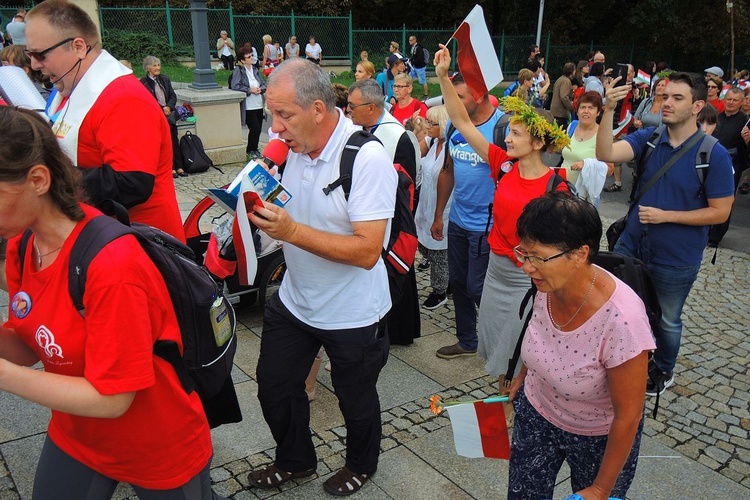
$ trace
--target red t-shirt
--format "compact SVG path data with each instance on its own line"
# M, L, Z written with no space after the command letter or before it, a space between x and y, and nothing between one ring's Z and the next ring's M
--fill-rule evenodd
M185 241L184 233L172 176L172 147L169 126L157 102L140 81L131 74L116 79L106 87L87 114L79 129L78 150L78 167L83 168L98 168L105 163L118 172L135 171L144 172L155 176L153 191L148 201L128 209L132 221L144 223L160 229L174 236L181 241Z
M718 98L717 98L713 100L707 100L708 104L712 105L717 111L717 113L723 113L725 110L725 105L723 101Z
M81 221L75 228L53 263L40 271L33 271L33 236L28 247L22 279L18 254L19 238L10 239L8 247L7 277L11 302L6 327L12 329L37 354L47 372L86 378L101 394L111 395L136 391L136 395L125 414L114 419L83 417L53 410L48 430L49 436L61 449L77 460L107 477L151 489L171 489L183 485L207 465L212 455L210 430L197 393L187 394L180 383L172 366L151 352L156 338L174 340L181 344L179 329L167 290L159 272L134 237L125 236L112 241L94 258L89 267L84 298L85 320L74 307L68 291L68 268L71 249L85 222ZM86 221L99 212L85 205Z
M426 118L427 110L427 106L422 102L416 99L412 99L411 103L405 107L401 108L398 103L392 107L390 111L393 117L397 119L401 125L404 125L407 120L413 116L415 112L419 112L419 116Z
M520 243L517 233L516 224L524 208L528 202L545 194L550 178L555 173L551 168L548 173L536 179L525 179L521 177L517 162L515 162L512 167L501 179L495 191L493 202L493 224L488 237L488 243L493 253L508 257L519 267L521 266L514 255L513 248ZM497 145L490 144L489 153L489 164L495 180L499 169L504 163L512 161L505 151ZM557 191L567 191L567 186L564 182L557 187ZM507 170L507 163L503 170Z

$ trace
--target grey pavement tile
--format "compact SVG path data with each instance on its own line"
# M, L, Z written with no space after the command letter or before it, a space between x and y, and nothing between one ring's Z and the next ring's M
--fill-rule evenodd
M313 431L319 433L344 426L344 420L338 405L338 399L332 391L319 381L316 385L316 394L315 399L310 404L310 426ZM322 366L319 373L319 378L321 373L325 371Z
M381 409L384 411L391 408L414 400L420 397L428 396L442 390L444 387L397 357L394 353L414 349L421 339L417 339L413 346L392 346L388 362L381 372L378 381L377 387L380 398ZM329 372L321 368L318 378L320 382L331 390L333 390Z
M38 434L32 436L5 443L0 446L0 452L5 459L6 463L16 485L18 493L22 499L31 499L33 488L33 482L37 464L46 434Z
M373 476L372 481L392 498L401 499L426 499L430 498L453 499L468 499L473 497L431 464L420 458L420 455L404 447L398 447L381 454L377 473Z
M48 409L8 393L0 391L0 425L0 443L3 443L36 434L45 433L52 413Z
M443 331L416 340L413 345L402 349L392 349L391 354L444 387L451 387L486 375L483 360L476 356L470 357L462 357L449 360L438 358L435 354L438 348L456 343L456 337L451 333Z
M260 343L260 339L246 328L242 327L238 327L237 336L238 342L237 351L235 356L234 363L240 370L253 379L257 379L256 374L257 363L259 355ZM233 370L235 373L237 370Z
M236 390L243 415L243 422L223 425L212 430L214 457L212 463L214 467L230 463L248 456L274 447L275 443L269 429L265 423L257 397L257 384L253 381L236 384Z
M492 498L505 498L507 490L508 462L504 460L482 458L472 459L456 455L452 429L448 426L412 441L405 445L412 453L440 475L444 476L468 495L465 498L487 499ZM411 468L404 466L403 470L408 471L408 474L401 473L396 476L402 479L416 481L418 469L413 474ZM447 498L447 494L438 495L434 498ZM411 498L431 498L428 496L417 496ZM438 418L448 418L446 415Z

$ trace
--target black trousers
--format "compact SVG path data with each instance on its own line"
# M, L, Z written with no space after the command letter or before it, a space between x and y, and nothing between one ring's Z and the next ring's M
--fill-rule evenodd
M224 65L224 69L229 71L233 70L234 64L234 58L231 54L227 56L221 54L221 60Z
M346 466L355 473L373 474L377 468L382 430L379 399L376 388L378 376L388 357L388 339L385 319L368 327L340 330L322 330L307 325L296 319L282 303L277 294L269 302L265 310L260 352L257 370L258 396L265 419L277 444L275 465L286 472L302 472L316 467L317 459L309 426L310 410L305 387L305 380L321 345L325 347L331 362L331 379L347 429L346 450Z
M173 156L173 163L172 170L177 171L183 168L183 163L181 153L179 146L178 134L177 125L169 123L172 146ZM171 111L174 113L176 111Z
M264 109L257 109L255 110L246 110L246 124L248 128L248 137L246 150L247 154L258 149L264 116Z

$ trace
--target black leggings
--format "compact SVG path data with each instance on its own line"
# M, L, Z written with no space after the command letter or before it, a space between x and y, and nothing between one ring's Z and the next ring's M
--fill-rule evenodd
M79 499L84 500L110 500L119 482L107 477L79 462L63 451L48 437L45 440L35 475L33 494L33 500ZM210 461L202 471L181 487L168 490L152 490L132 485L139 499L147 500L226 500L211 490Z

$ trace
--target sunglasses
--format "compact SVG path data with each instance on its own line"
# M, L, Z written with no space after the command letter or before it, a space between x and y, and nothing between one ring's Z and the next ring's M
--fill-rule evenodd
M72 37L64 40L41 51L30 51L26 50L24 51L27 56L36 60L39 62L43 62L46 58L46 54L55 49L65 44L73 41L77 37Z

